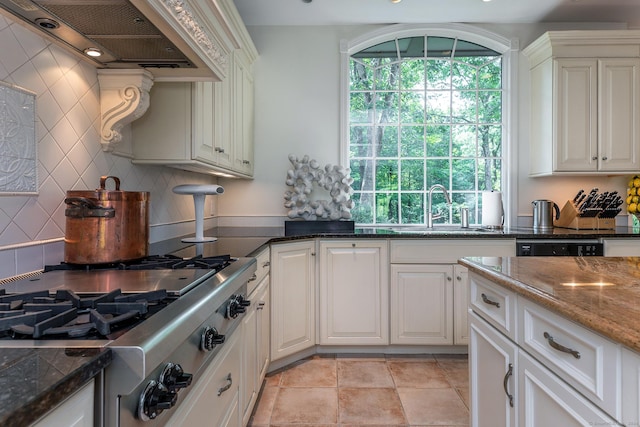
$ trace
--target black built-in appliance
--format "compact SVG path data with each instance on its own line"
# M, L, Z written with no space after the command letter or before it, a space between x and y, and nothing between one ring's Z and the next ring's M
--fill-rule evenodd
M604 244L597 239L516 239L516 256L604 256Z

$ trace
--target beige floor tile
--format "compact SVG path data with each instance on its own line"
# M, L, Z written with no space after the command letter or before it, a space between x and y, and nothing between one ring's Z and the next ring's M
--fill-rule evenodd
M398 388L398 393L402 402L408 421L411 426L417 426L446 425L459 426L468 425L469 419L469 413L466 407L454 389L430 389L408 388Z
M402 425L406 424L403 408L395 389L389 388L340 388L338 392L339 396L339 421L341 425L347 424L386 425Z
M315 388L293 387L291 388L281 388L276 397L271 416L271 425L288 424L337 424L338 405L337 388Z
M395 383L396 387L436 388L446 388L450 387L450 383L448 382L444 372L441 367L437 364L435 360L415 361L397 361L393 360L387 362L391 373Z
M438 365L443 369L447 378L453 387L468 387L469 383L469 376L468 363L466 359L454 358L441 359L437 358Z
M274 403L279 390L277 387L265 387L261 392L252 416L253 425L257 426L260 425L269 425L271 414L273 410Z
M277 386L279 385L281 380L282 374L283 373L279 372L274 374L270 374L265 377L265 386L268 387Z
M280 387L337 387L337 363L335 358L313 358L301 361L293 365L282 373L282 377L280 383Z
M338 359L338 387L356 387L379 388L394 388L395 386L385 360L379 360L372 361L367 359L363 360L342 360Z

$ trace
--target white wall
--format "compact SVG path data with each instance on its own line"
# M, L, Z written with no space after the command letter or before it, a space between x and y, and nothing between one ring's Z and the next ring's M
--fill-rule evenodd
M286 214L283 195L288 188L284 183L286 172L290 167L287 157L290 152L299 156L307 154L322 164L339 163L339 96L340 61L339 44L341 39L351 39L373 30L375 26L354 26L279 27L248 27L260 56L255 65L255 179L251 181L224 180L227 197L219 206L220 221L238 221L238 216L271 217L273 222L281 221ZM520 54L519 95L517 124L519 131L517 141L518 155L515 211L525 225L532 213L531 201L535 199L552 199L561 206L581 188L588 190L596 186L602 191L625 191L627 177L528 178L528 66L526 58ZM575 24L533 25L481 25L484 28L509 38L517 38L522 49L546 30L621 28L616 25Z
M99 136L99 88L95 68L47 41L39 35L0 14L0 80L28 89L36 93L36 139L38 143L38 170L40 189L39 196L0 196L0 279L41 269L45 264L55 264L63 260L63 241L65 224L64 199L68 190L91 190L98 187L100 175L115 175L121 179L121 191L150 191L150 219L152 241L193 232L193 223L187 222L195 217L191 196L174 195L171 190L175 185L187 183L216 183L212 177L161 167L146 167L132 165L129 159L113 156L102 151ZM215 201L210 197L207 215L215 211ZM106 188L113 189L111 181Z

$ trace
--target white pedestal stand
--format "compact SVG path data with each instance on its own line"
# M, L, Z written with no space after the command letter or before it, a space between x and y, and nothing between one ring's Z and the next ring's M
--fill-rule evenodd
M182 242L194 243L211 242L217 240L217 237L204 237L204 204L206 195L218 195L223 193L224 191L223 187L216 185L209 185L187 184L185 185L180 185L173 188L173 192L177 194L191 194L194 200L196 229L195 233L195 237L182 239Z

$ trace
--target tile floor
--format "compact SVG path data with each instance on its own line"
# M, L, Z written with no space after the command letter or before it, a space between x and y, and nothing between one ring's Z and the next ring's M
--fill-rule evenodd
M365 425L369 427L465 426L469 423L468 382L468 364L466 355L381 356L371 357L326 356L322 355L300 361L279 372L267 376L256 407L249 423L249 427L352 427Z

